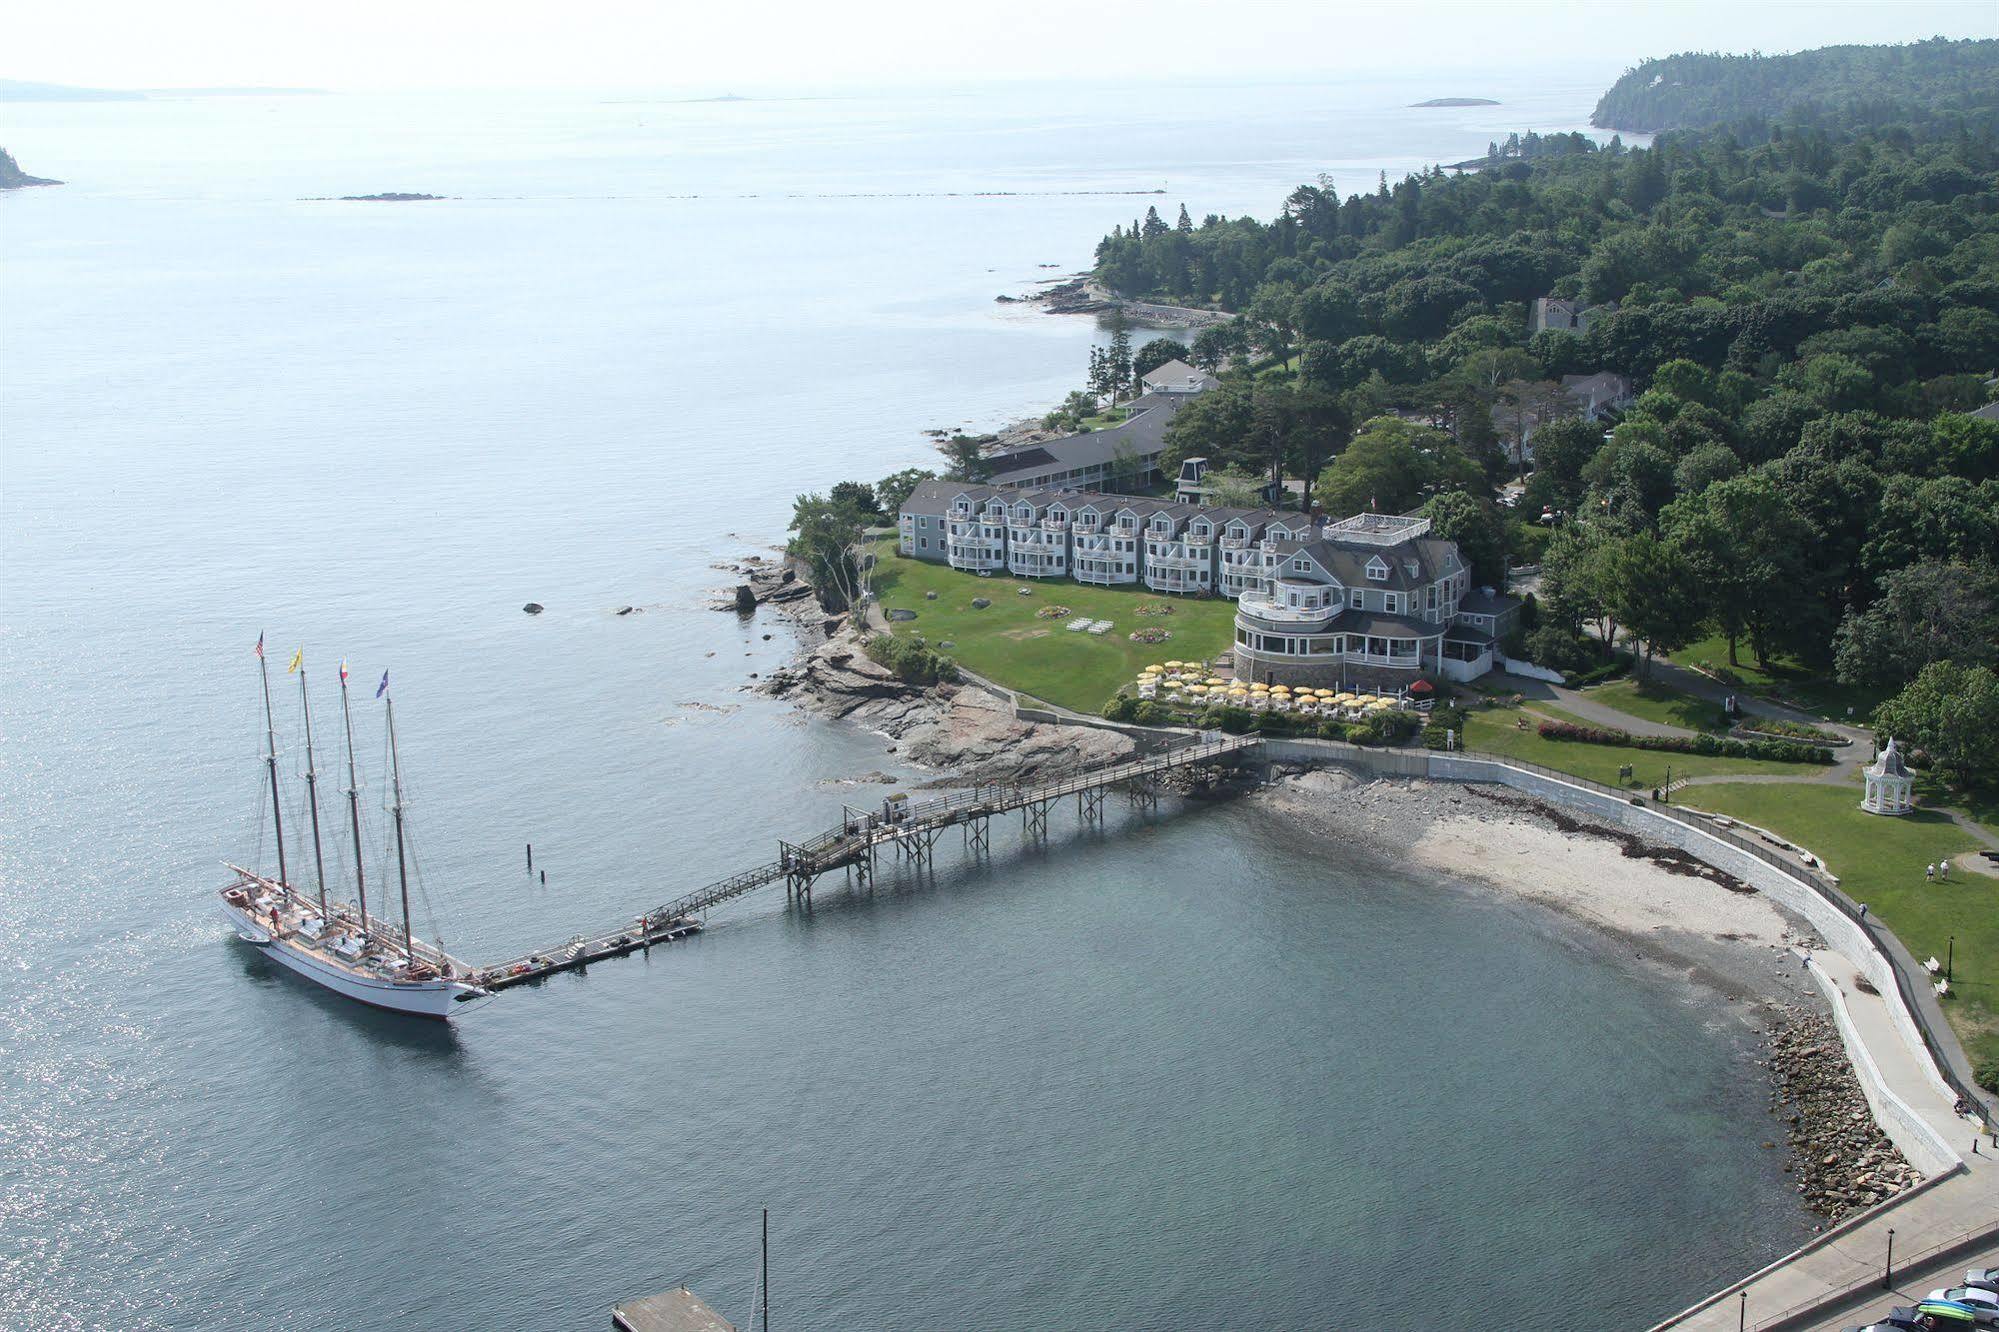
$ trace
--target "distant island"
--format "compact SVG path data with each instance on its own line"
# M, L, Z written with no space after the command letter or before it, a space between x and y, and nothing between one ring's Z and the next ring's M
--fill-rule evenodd
M22 171L10 153L4 149L0 149L0 189L12 189L36 186L49 186L63 184L58 180L31 176Z
M403 192L381 192L372 194L331 197L327 196L308 197L300 201L308 202L384 202L439 201L449 197L425 193Z
M1446 97L1410 104L1414 108L1442 108L1502 105L1498 100L1485 98Z

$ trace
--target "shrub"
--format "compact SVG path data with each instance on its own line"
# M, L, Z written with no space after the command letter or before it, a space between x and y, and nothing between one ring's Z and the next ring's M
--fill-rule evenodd
M1463 747L1467 713L1454 707L1437 707L1430 715L1422 736L1424 747L1439 751L1446 747L1446 734L1455 730L1459 746Z
M1346 724L1336 719L1329 719L1319 722L1317 729L1317 735L1323 739L1343 742L1347 742L1349 738L1348 728Z
M1127 694L1118 693L1102 709L1102 715L1108 720L1121 723L1133 721L1140 701Z
M959 678L958 669L952 660L936 651L920 638L900 638L887 634L877 634L867 639L863 650L868 657L906 683L925 685L954 681Z
M1587 669L1601 660L1594 648L1558 625L1544 624L1528 633L1523 644L1527 659L1548 669L1566 672Z
M1793 741L1771 740L1746 741L1701 734L1689 737L1675 736L1636 736L1620 730L1582 726L1560 721L1543 721L1537 731L1544 739L1636 748L1651 751L1686 753L1705 756L1756 759L1779 762L1831 764L1834 760L1831 751L1822 747Z
M1202 716L1202 725L1211 729L1218 729L1232 735L1246 734L1256 725L1257 715L1248 709L1228 706L1217 706L1207 709Z
M1633 658L1629 653L1616 652L1609 659L1586 670L1564 672L1564 684L1571 688L1579 688L1604 682L1625 674L1633 665Z
M1978 1085L1995 1092L1999 1092L1999 1059L1992 1059L1975 1068L1974 1077Z
M1169 725L1175 720L1170 706L1154 700L1141 700L1136 705L1130 719L1134 724L1150 726Z

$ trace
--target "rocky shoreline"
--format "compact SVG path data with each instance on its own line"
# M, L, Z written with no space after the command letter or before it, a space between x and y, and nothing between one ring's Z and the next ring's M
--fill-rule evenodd
M1922 1181L1923 1175L1907 1162L1874 1121L1864 1093L1851 1066L1836 1026L1828 1016L1801 1016L1772 1030L1766 1066L1772 1078L1771 1113L1787 1123L1791 1158L1784 1169L1798 1177L1797 1189L1807 1207L1831 1224L1869 1208Z
M1044 290L1017 295L1000 295L994 299L1000 304L1039 304L1044 313L1102 315L1121 309L1131 324L1138 327L1196 330L1230 322L1233 316L1224 311L1175 306L1128 300L1106 289L1087 273L1049 281Z
M1061 768L1115 761L1137 753L1137 742L1118 731L1027 722L1015 716L1011 700L976 683L916 685L901 681L863 652L862 632L843 622L822 642L804 652L793 664L773 672L755 687L766 696L786 699L816 715L846 721L873 731L895 742L888 749L904 761L950 775L926 785L944 786L983 781L1025 780Z

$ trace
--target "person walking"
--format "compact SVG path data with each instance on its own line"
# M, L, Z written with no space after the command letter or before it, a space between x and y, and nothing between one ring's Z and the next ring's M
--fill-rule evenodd
M1927 881L1934 882L1936 875L1936 867L1934 863L1926 864L1925 877Z

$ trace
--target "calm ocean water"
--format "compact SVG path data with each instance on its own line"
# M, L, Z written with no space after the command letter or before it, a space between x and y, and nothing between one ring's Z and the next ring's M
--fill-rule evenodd
M0 541L5 541L0 650L0 1327L601 1327L609 1303L686 1278L731 1317L747 1318L758 1206L773 1208L775 1325L806 1328L1306 1327L1365 1311L1369 1327L1641 1324L1794 1242L1804 1223L1762 1137L1762 1091L1739 1036L1550 923L1231 808L1079 839L1063 854L1001 855L853 897L828 884L809 918L770 893L728 911L701 940L492 1001L451 1032L414 1027L321 998L230 941L210 906L221 857L257 854L259 714L250 644L306 645L323 737L335 734L334 662L353 662L365 768L382 773L376 677L392 671L435 928L472 958L546 944L727 873L881 790L837 780L893 764L876 737L799 718L738 688L787 654L782 630L705 611L712 562L777 538L795 492L926 461L925 426L1001 423L1078 383L1094 328L992 303L1087 261L1095 236L1145 207L1267 214L1293 183L1329 169L1344 189L1474 151L1505 130L1576 125L1603 78L1538 81L1497 109L1402 110L1463 85L1017 91L701 105L554 97L260 99L0 108L0 143L65 187L0 197ZM410 206L303 201L386 189L455 196ZM550 873L545 889L521 871L528 839Z

